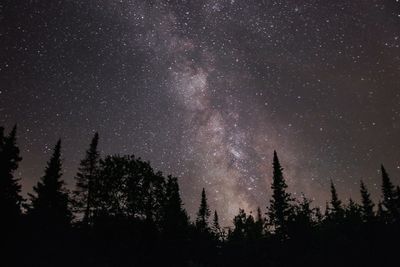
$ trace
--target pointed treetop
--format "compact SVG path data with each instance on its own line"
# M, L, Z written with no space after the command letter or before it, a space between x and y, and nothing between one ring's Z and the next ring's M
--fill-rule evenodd
M219 219L217 211L215 209L214 213L213 222L213 231L216 232L216 233L220 231Z
M61 152L61 140L60 138L55 146L51 157L46 166L44 175L34 188L35 194L29 194L31 201L31 206L29 207L28 214L34 215L34 218L40 221L47 226L66 226L70 223L72 216L69 206L69 200L68 191L64 186L64 181L60 179L62 175Z
M208 221L210 214L210 210L207 201L206 193L204 187L202 190L201 197L201 201L199 209L197 213L196 226L202 231L204 231L208 229Z
M335 186L332 180L331 181L331 199L330 203L332 208L330 209L331 213L330 214L334 220L338 220L342 219L343 214L343 210L342 203L338 196Z
M370 195L363 181L361 179L360 183L361 203L361 207L362 217L365 222L368 222L372 220L374 216L374 210L373 212L374 204L370 197Z

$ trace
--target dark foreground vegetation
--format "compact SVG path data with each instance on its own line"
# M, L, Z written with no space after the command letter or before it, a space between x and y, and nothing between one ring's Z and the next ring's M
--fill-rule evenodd
M207 203L206 190L202 191L196 219L192 222L183 207L177 178L154 171L149 163L133 156L100 156L97 148L99 137L95 134L75 176L76 184L74 191L67 191L62 178L61 141L58 141L39 181L26 200L20 195L21 187L14 174L22 158L16 141L16 126L8 134L0 126L0 175L1 249L0 266L400 266L399 244L400 240L400 188L393 185L384 167L381 167L382 181L382 194L380 202L375 206L365 185L360 182L360 201L349 200L346 204L339 199L334 184L331 184L331 199L323 213L317 208L312 208L310 200L305 197L299 200L295 199L286 191L287 187L277 155L274 152L272 194L270 202L266 203L267 213L263 214L259 208L254 215L241 210L233 220L233 227L229 229L222 228L219 224L217 211L211 212Z

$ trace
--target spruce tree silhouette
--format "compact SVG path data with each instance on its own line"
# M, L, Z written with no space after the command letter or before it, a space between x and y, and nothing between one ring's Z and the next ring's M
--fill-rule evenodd
M343 220L344 216L344 210L342 206L342 203L338 196L335 186L332 180L331 181L330 189L331 193L331 197L329 211L328 217L333 223L338 224Z
M287 227L288 221L291 215L293 210L291 205L292 199L289 193L286 193L287 185L283 176L283 169L280 164L276 151L274 151L273 164L273 180L271 188L273 192L272 197L270 201L270 205L268 208L269 223L273 228L276 234L280 235L281 238L285 239L287 234Z
M51 157L47 164L44 175L33 189L34 189L34 194L29 194L31 202L30 206L28 206L28 215L32 216L35 223L45 231L56 228L65 228L69 226L72 219L72 214L69 208L69 199L68 192L64 186L64 181L61 180L62 174L61 151L61 140L59 140L54 149Z
M214 212L213 221L211 229L217 240L220 240L222 237L221 227L220 227L218 214L216 210Z
M263 217L260 207L257 207L257 212L255 224L254 234L256 239L261 239L263 236L263 231L265 224L265 220Z
M210 210L207 201L206 193L204 187L202 190L201 197L201 201L199 209L197 213L196 224L196 228L201 232L207 232L209 229L208 218L209 220L210 214Z
M386 223L391 223L395 222L398 218L399 212L397 208L395 187L394 186L391 181L387 172L383 165L381 165L382 185L382 200L383 214L382 214Z
M361 201L362 205L361 206L361 210L362 218L364 222L369 223L373 221L375 216L374 211L374 204L366 187L363 181L360 181L360 187Z
M21 206L23 199L20 194L21 190L21 186L19 183L18 179L14 178L14 173L22 159L20 156L20 151L16 143L16 136L17 128L15 125L8 136L4 136L4 128L0 126L0 210L2 214L1 224L7 227L1 229L7 229L7 231L15 227L20 218L21 212Z
M76 181L76 188L73 193L74 193L74 203L75 209L78 213L83 214L82 222L86 225L92 224L92 215L94 206L93 199L94 192L96 185L95 185L98 174L100 155L97 148L99 139L98 133L95 133L89 148L86 152L85 158L81 160L80 165L78 168L78 172L75 177Z
M183 239L187 237L187 234L189 222L188 216L186 212L183 208L183 206L180 194L179 185L176 177L169 175L167 179L166 188L165 204L164 205L163 210L162 230L167 239Z

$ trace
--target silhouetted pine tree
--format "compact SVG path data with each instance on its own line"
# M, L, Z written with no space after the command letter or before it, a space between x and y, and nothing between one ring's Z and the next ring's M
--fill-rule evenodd
M21 204L23 199L20 195L21 187L18 181L13 174L18 167L19 162L23 159L19 156L20 151L16 143L16 135L17 129L15 125L8 136L4 136L4 128L0 126L0 211L2 215L2 224L6 224L8 226L14 226L21 214Z
M372 222L374 219L374 210L373 212L374 204L370 197L370 195L363 181L361 181L360 184L361 201L362 205L361 206L361 210L362 218L364 222Z
M212 227L211 229L217 240L221 239L221 229L220 227L218 214L216 210L214 212Z
M75 178L76 180L76 188L74 192L74 203L76 207L76 211L84 215L82 220L84 224L91 224L92 213L94 206L93 199L95 187L96 180L98 173L100 155L97 148L98 144L99 136L96 132L86 153L85 158L81 160L79 168Z
M208 220L210 216L210 210L207 201L206 193L204 187L202 190L201 197L201 201L199 209L197 213L196 223L196 227L199 231L204 232L208 231L209 226L208 225Z
M29 194L31 202L31 204L28 208L28 214L32 216L35 222L47 228L57 227L65 227L69 225L72 218L72 214L69 208L69 198L67 190L64 187L64 182L61 178L62 174L61 151L61 140L59 140L55 147L52 155L47 164L44 175L33 189L34 189L34 194Z
M270 201L270 205L268 209L269 223L273 226L276 233L282 235L282 237L285 237L287 229L287 224L289 219L292 212L292 208L291 203L292 199L289 193L286 192L287 186L284 178L282 173L283 169L280 164L276 151L274 151L273 164L273 180L271 188L273 192L272 197Z
M326 220L330 218L330 208L329 203L327 200L325 204L325 209L323 217L325 218L323 219L327 219Z
M162 224L162 229L164 234L169 238L182 238L186 236L188 228L189 222L188 216L186 212L183 208L182 200L181 199L179 189L179 185L176 177L168 176L166 186L166 192L164 208L164 214Z
M398 217L398 212L396 202L395 188L390 179L388 174L385 169L383 165L381 165L382 183L382 200L383 214L382 214L385 218L386 223L390 223L395 221Z
M257 210L257 212L255 224L255 235L257 239L259 239L263 237L263 231L265 223L265 219L263 218L262 213L260 207L258 207Z
M342 206L342 203L338 197L338 195L335 187L333 181L331 181L331 186L330 184L331 190L331 197L329 211L329 219L336 223L340 223L344 216L344 210Z
M324 217L321 211L320 207L316 207L314 210L314 221L316 222L314 222L318 227L323 221Z

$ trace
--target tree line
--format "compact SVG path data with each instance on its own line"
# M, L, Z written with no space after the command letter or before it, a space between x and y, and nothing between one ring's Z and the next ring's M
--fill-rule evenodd
M77 170L74 190L68 190L63 179L62 155L62 142L58 140L46 165L42 176L26 199L22 198L20 182L15 173L22 159L17 142L17 129L15 125L8 134L0 126L0 189L1 235L5 245L3 261L8 266L229 266L250 266L254 265L273 266L377 266L383 266L398 263L396 251L400 236L400 187L393 184L383 164L381 168L382 181L380 201L375 205L365 184L361 180L359 202L351 199L346 203L341 201L332 180L330 187L331 197L324 210L312 206L312 201L304 195L298 200L289 193L277 152L273 156L272 195L264 214L259 207L254 214L241 208L233 219L233 227L226 229L220 225L217 211L210 211L205 188L201 191L199 208L194 220L190 219L184 207L180 194L178 178L154 170L148 162L132 155L111 155L101 156L98 149L99 135L95 133Z

